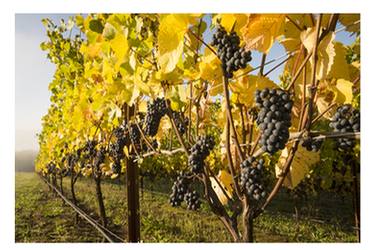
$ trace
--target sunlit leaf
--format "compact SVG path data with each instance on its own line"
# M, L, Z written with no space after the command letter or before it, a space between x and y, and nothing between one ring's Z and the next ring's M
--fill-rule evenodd
M233 189L231 185L233 183L232 178L232 176L225 170L221 170L218 175L217 177L220 184L223 188L227 194L229 198L233 199L233 193L232 195ZM228 199L226 195L224 193L222 189L218 184L216 180L212 177L210 177L212 187L217 195L221 203L224 205L228 203Z
M281 28L282 28L285 21L286 14L250 14L248 24L244 26L241 30L243 34L247 50L258 50L259 52L267 54L271 48L275 41L278 35Z
M197 23L197 18L201 18L202 14L173 14L166 16L160 24L159 28L158 41L158 45L159 53L158 62L160 66L164 73L168 73L174 69L183 52L184 40L184 36L189 26Z
M292 189L297 186L300 182L309 172L309 164L313 164L317 163L320 159L319 155L320 151L316 152L308 151L303 147L299 146L297 150L290 166L290 170L284 180L283 185L288 188ZM291 143L287 143L285 149L282 150L281 155L278 162L275 168L277 178L281 173L285 163L288 157L291 146Z

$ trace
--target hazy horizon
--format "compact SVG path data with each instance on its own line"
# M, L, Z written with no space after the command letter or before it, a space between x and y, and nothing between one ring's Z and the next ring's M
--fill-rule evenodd
M36 129L25 130L21 129L16 129L15 132L15 151L19 151L32 150L38 151L39 149L38 139L36 135L36 134L41 132L40 130Z

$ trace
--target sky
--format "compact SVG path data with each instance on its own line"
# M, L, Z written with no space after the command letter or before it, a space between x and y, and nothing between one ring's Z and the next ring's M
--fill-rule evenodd
M55 66L46 57L47 51L41 51L40 44L48 39L46 35L46 28L41 21L44 18L52 19L56 25L60 26L60 19L64 19L67 23L69 15L73 16L78 13L67 14L25 13L15 13L15 93L15 150L38 150L38 144L36 134L41 132L42 127L41 122L42 117L47 114L47 110L50 106L50 100L51 93L48 89L48 85L53 79L53 75L55 71ZM277 58L285 54L284 47L276 42L267 57L267 61ZM356 37L350 37L348 32L343 31L336 34L336 40L341 42L345 45L351 44ZM259 66L261 62L261 54L252 50L252 60L249 64L253 67ZM278 76L282 74L282 67L280 67L268 76L277 83L279 83ZM284 57L271 64L266 66L264 72L267 72L287 57ZM208 35L204 41L209 41L212 35ZM257 74L257 70L251 74Z

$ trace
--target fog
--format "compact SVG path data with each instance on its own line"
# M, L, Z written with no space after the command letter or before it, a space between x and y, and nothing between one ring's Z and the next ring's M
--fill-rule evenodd
M37 156L38 152L39 151L33 150L26 150L22 151L16 151L15 154L15 171L18 172L34 172L35 170L35 160Z

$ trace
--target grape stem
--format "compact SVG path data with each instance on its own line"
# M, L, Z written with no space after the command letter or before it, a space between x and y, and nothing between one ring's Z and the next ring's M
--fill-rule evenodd
M190 155L188 150L185 144L184 143L182 138L175 123L173 116L172 111L169 104L167 99L166 98L165 103L168 111L168 115L171 121L171 123L176 133L178 139L181 145L182 146L187 157ZM163 82L161 82L161 84L163 88L164 92L164 97L165 95L165 87Z
M245 159L244 155L243 155L239 144L238 141L233 122L229 100L229 94L227 85L228 81L227 73L225 69L222 66L223 77L223 81L224 97L226 104L227 119L226 120L226 149L229 166L231 173L233 182L236 192L236 193L241 200L243 197L241 193L240 188L237 182L237 180L236 173L234 169L232 157L230 149L230 126L232 129L232 134L234 138L237 149L242 161L246 160Z
M194 36L202 43L213 53L216 55L216 52L207 44L198 36L193 32L189 29L186 30L188 31Z
M329 110L337 103L335 102L331 103L326 109L327 110L325 110L318 115L311 123L311 125L312 125Z
M261 76L265 76L263 74L266 58L267 54L264 53L262 59L261 65L260 68L260 72Z
M360 79L360 74L354 81L352 84L355 85Z
M266 201L261 208L260 208L255 212L254 217L255 218L257 218L261 213L265 211L266 207L267 207L278 192L283 183L284 180L288 173L289 172L291 163L298 148L298 141L295 141L293 146L290 148L289 152L288 157L285 163L281 174L273 190L268 197Z
M319 38L318 44L330 31L333 31L336 25L338 18L338 14L332 14L332 15L329 22L327 26L327 29L323 31ZM312 55L313 54L313 50L309 52L302 64L300 66L295 75L286 89L286 91L289 91L297 79L302 70L305 66L308 61Z
M322 18L322 14L318 14L317 24L315 30L315 43L312 52L313 52L312 56L313 60L312 59L311 82L311 87L309 93L309 100L307 110L308 117L307 118L307 122L305 125L306 132L308 138L310 132L312 116L313 114L313 103L314 99L313 97L316 90L312 88L317 85L316 76L317 53L317 48L319 44L319 37L320 29Z
M134 119L134 120L137 125L138 128L142 136L145 141L154 152L156 152L156 150L147 139L145 135L142 130L138 124L138 122L135 116Z
M297 60L296 59L295 67L294 68L292 77L296 76L295 75L296 70L298 63L300 59L301 54L304 46L302 42L300 48L300 49Z
M303 31L303 29L301 27L300 28L298 24L295 23L297 22L295 22L287 15L286 14L287 19L293 24L294 24L294 25L299 31Z

